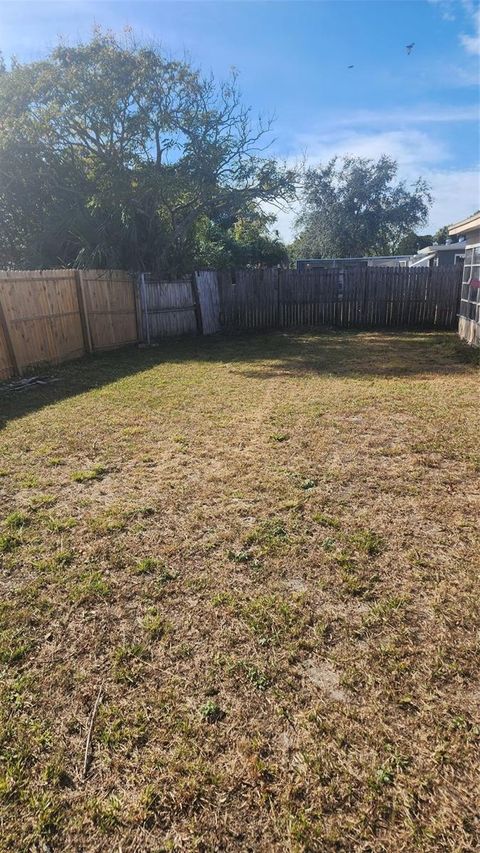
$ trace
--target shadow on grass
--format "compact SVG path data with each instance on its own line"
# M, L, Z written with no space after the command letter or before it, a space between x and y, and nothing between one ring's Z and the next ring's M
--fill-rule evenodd
M320 331L316 329L266 332L222 334L210 337L190 337L165 339L151 349L131 347L90 356L74 362L42 369L37 372L55 379L51 384L34 386L21 391L9 391L6 383L0 386L0 430L10 420L18 419L40 408L153 368L164 363L179 364L191 362L228 364L237 373L248 378L265 379L322 374L365 380L373 377L396 378L404 377L421 378L429 374L469 373L479 362L479 352L462 344L454 333L416 332Z

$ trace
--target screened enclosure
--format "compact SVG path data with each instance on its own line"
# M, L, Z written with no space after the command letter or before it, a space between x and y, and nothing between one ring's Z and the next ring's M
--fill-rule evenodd
M463 275L459 316L459 335L473 345L480 346L480 243L466 247Z

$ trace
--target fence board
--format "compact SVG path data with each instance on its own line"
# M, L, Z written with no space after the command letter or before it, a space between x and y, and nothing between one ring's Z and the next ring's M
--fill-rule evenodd
M206 335L215 333L220 330L220 302L219 291L216 272L211 270L203 270L195 273L202 327L202 333Z
M13 376L18 370L14 353L10 338L8 326L6 321L1 302L0 303L0 382Z

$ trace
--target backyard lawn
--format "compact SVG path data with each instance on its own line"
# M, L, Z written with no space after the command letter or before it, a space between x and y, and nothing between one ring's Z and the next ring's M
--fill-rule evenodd
M273 333L170 341L155 348L111 353L48 370L56 382L27 391L0 391L0 691L0 851L320 851L471 851L479 849L480 645L480 381L475 356L450 333Z

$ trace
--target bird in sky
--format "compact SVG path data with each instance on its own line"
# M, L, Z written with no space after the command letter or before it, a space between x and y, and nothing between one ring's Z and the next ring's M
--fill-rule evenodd
M353 69L354 67L354 65L350 65L346 67L349 69Z
M413 43L406 45L406 50L408 55L410 55L410 54L413 49L415 45L414 41Z

